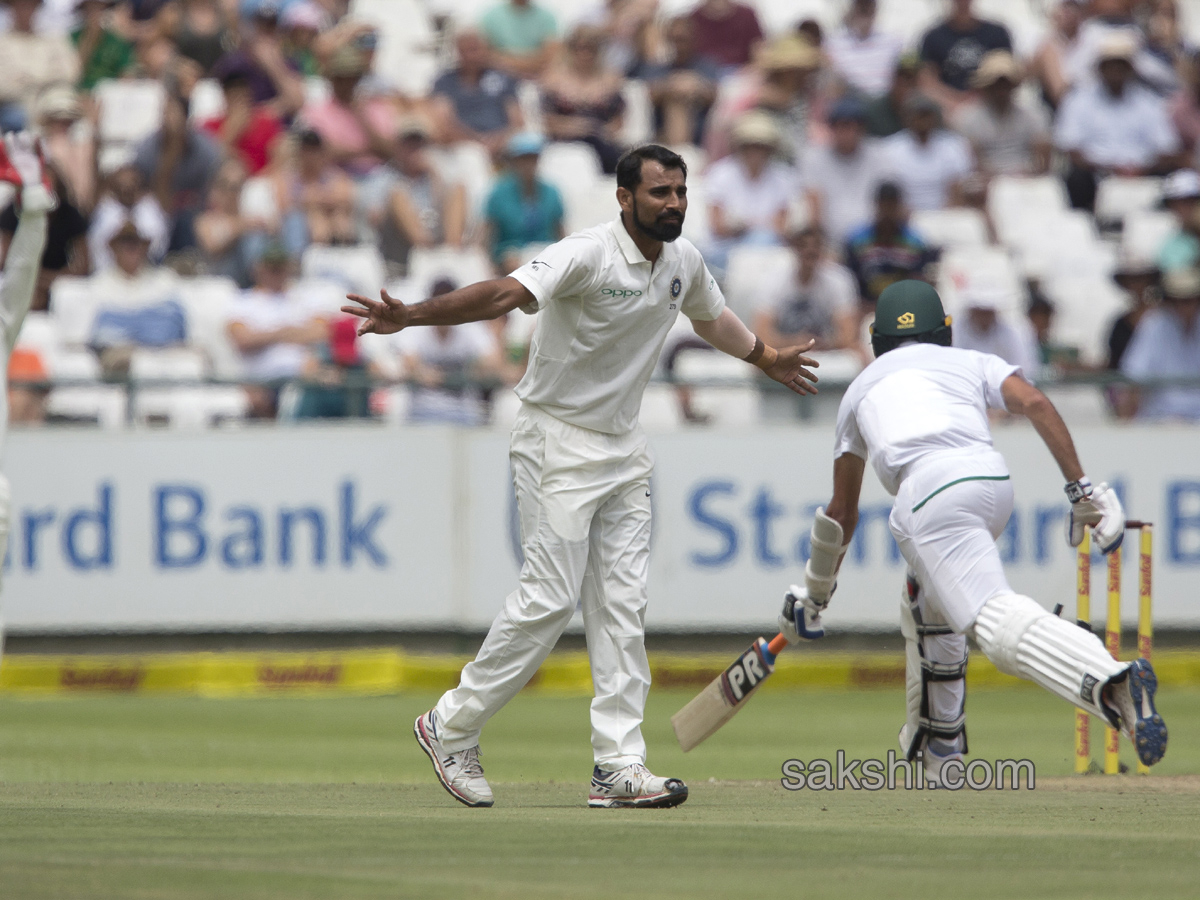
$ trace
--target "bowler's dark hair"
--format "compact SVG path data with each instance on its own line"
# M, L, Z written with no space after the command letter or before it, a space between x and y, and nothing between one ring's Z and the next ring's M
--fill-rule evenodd
M627 151L618 161L616 169L617 184L619 188L625 188L633 192L640 185L642 178L642 166L644 161L651 160L658 162L665 168L681 170L686 180L687 172L687 164L680 155L663 146L655 144L645 144Z

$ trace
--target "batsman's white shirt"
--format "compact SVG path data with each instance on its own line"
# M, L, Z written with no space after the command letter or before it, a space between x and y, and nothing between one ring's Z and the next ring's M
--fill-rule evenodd
M1005 408L1000 385L1011 375L1022 375L1021 369L989 354L929 344L911 344L887 352L871 363L851 384L839 408L834 459L847 452L870 461L883 486L896 498L889 524L912 573L917 577L926 600L960 635L971 625L985 601L1009 589L994 541L1005 526L1012 510L1012 493L1006 461L993 448L986 410Z
M636 425L644 390L653 372L667 334L680 312L692 319L713 320L725 309L724 297L695 246L684 238L665 244L654 266L643 256L619 219L572 235L540 251L538 257L511 274L536 297L526 312L540 311L526 374L516 388L517 396L570 424L610 434L625 434Z
M526 376L516 390L524 403L511 432L510 461L520 517L523 562L518 588L507 597L475 659L462 670L459 687L444 694L434 710L443 748L453 753L478 745L482 726L529 681L556 642L578 606L582 610L595 694L590 711L595 762L610 771L645 760L646 750L640 727L651 676L644 645L651 516L651 454L637 420L642 397L667 333L680 311L695 319L712 319L721 314L725 302L697 250L684 239L666 245L654 266L643 257L619 220L558 241L513 275L533 293L539 317Z

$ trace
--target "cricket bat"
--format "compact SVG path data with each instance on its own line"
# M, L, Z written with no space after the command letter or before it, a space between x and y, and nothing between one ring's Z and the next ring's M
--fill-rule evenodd
M682 750L688 752L708 738L733 717L773 672L776 657L788 643L781 632L769 642L761 637L723 672L672 717L671 722Z

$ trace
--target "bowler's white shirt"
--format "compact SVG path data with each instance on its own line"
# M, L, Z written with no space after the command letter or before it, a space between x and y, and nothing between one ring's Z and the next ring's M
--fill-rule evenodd
M654 266L645 259L619 219L572 235L538 252L538 257L511 274L534 295L535 303L522 309L527 312L540 311L525 375L515 389L519 398L568 423L608 434L624 434L636 426L644 390L653 372L666 336L680 311L693 320L714 320L725 308L725 299L695 246L683 237L665 245Z
M887 352L868 365L852 382L839 407L834 458L849 453L870 461L884 487L894 496L909 467L929 454L950 450L992 450L992 440L986 410L1005 408L1000 386L1010 375L1022 373L1020 368L990 354L931 344L909 344Z

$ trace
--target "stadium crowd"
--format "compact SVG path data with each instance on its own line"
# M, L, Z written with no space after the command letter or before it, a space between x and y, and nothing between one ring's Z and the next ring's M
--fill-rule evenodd
M0 7L0 128L40 131L59 193L30 326L11 364L13 422L113 416L110 380L143 379L137 417L179 420L380 415L415 421L485 422L496 390L519 379L531 327L525 316L362 342L335 310L346 288L420 298L475 278L507 274L547 243L615 215L613 171L623 150L646 139L668 144L688 159L691 202L686 233L702 250L733 304L770 343L815 339L834 371L852 374L869 361L864 329L879 291L901 277L934 281L955 311L955 343L997 353L1035 375L1118 373L1105 390L1113 415L1200 421L1200 332L1200 50L1188 40L1177 0L1014 0L986 5L1020 29L992 20L970 0L851 0L823 3L841 18L762 22L767 5L705 0L691 7L633 0L545 8L535 0L498 0L471 13L412 0L7 0ZM668 379L682 354L703 375L703 351L681 333L663 354ZM16 228L12 206L0 214L0 253ZM686 388L678 391L683 417L703 421Z

